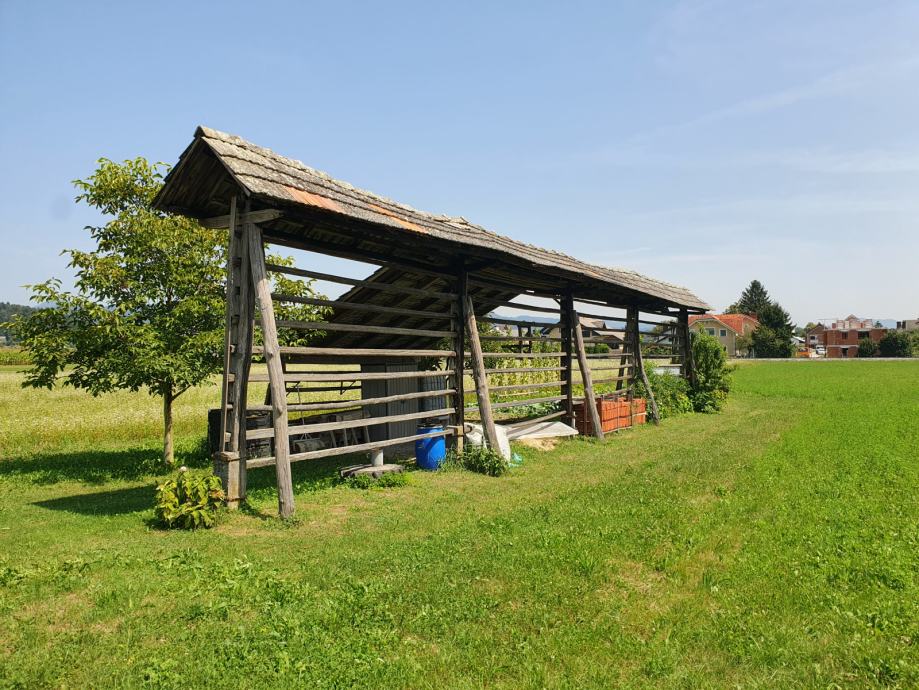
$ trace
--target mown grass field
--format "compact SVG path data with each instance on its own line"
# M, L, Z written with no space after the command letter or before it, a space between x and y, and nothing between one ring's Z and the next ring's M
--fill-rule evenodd
M217 529L195 533L167 532L152 527L151 499L159 454L158 404L144 395L118 394L95 400L81 393L20 391L15 369L0 369L0 687L423 687L917 687L919 674L919 362L744 363L735 374L736 391L721 415L689 415L621 434L604 443L570 440L548 453L519 449L526 462L507 477L496 479L461 472L413 473L409 487L361 492L334 482L334 462L295 466L298 518L287 525L270 516L275 509L272 469L253 471L250 509L224 515ZM180 461L203 465L204 410L218 395L215 388L191 391L177 405Z

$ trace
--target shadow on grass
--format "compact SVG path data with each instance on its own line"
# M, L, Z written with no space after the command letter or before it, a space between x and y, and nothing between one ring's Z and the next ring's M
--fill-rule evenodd
M142 512L150 509L153 505L154 485L145 485L143 486L70 496L34 502L33 505L55 511L63 511L85 515L106 516L111 516Z
M29 484L49 485L67 481L77 481L94 485L101 485L114 480L136 480L146 477L161 475L166 472L162 460L161 450L154 447L137 447L121 450L79 451L67 453L56 453L19 457L0 461L0 478L19 479ZM183 444L176 448L176 464L192 467L207 467L210 463L207 456L206 439L196 442Z

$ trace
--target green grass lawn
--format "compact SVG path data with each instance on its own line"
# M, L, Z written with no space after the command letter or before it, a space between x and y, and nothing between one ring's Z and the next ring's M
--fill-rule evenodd
M462 472L412 473L408 487L363 491L336 484L333 471L341 460L295 466L298 519L286 524L270 516L276 509L271 468L251 472L251 508L223 516L217 529L192 533L162 531L152 526L151 500L159 454L158 402L143 395L119 394L97 399L75 392L23 392L14 369L0 369L0 687L496 687L917 687L919 673L919 362L744 363L735 374L736 390L722 415L689 415L620 434L601 444L584 439L565 442L549 453L519 448L526 462L499 480ZM177 409L180 461L203 465L204 410L218 397L214 387L187 393Z

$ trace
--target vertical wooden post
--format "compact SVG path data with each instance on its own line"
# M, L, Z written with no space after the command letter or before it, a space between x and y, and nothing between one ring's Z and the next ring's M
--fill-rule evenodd
M489 387L485 370L484 360L478 333L474 307L471 297L467 294L464 299L466 322L466 328L470 342L471 360L479 408L485 439L489 448L497 451L499 447L491 405Z
M687 309L681 307L678 317L678 328L681 345L682 365L681 369L684 377L689 381L691 386L696 387L696 375L693 358L691 335L688 322L688 314Z
M590 418L594 434L599 439L603 439L604 435L592 382L592 376L586 354L579 317L576 311L572 310L573 330L574 340L585 393L585 415Z
M243 364L242 354L246 349L246 331L250 329L251 313L248 297L250 280L245 257L248 253L239 218L236 196L232 196L230 205L229 239L228 243L225 346L221 402L219 449L214 458L214 472L221 479L228 507L236 508L246 495L246 474L245 459L240 457L240 435L245 449L245 398L248 373L248 360ZM248 337L251 346L251 331Z
M640 378L648 395L648 406L650 410L652 420L655 424L659 424L659 414L655 398L644 368L641 350L641 338L638 320L638 310L634 307L628 307L629 319L633 325L632 333L633 351L632 363L633 367L633 380Z
M572 342L574 303L573 296L570 290L559 302L560 308L560 326L565 366L563 373L562 393L565 397L564 403L565 409L564 422L570 426L575 426L576 422L574 412L573 360L573 349Z
M453 344L454 354L452 366L454 370L455 408L454 420L455 432L453 440L456 451L461 453L463 449L463 439L465 432L465 384L464 377L465 327L466 323L465 300L467 289L467 281L465 265L461 259L457 273L457 298L452 308L454 317L451 321L455 335Z
M248 238L252 280L259 307L264 345L264 353L268 370L274 433L274 439L279 508L279 513L282 518L290 517L294 512L293 488L289 456L288 423L286 386L281 358L270 288L265 265L264 249L261 229L253 224L247 224L246 231Z

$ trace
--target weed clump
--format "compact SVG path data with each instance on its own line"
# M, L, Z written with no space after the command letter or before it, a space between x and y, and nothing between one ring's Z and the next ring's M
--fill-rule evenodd
M465 447L462 453L457 453L454 449L449 452L441 465L441 469L445 470L456 469L462 469L494 477L502 476L510 470L510 463L498 452L483 446L476 446L470 445Z
M177 474L157 486L155 498L155 512L157 520L166 528L192 529L213 527L216 523L217 511L225 499L219 478L209 472L191 472L182 467Z
M364 490L374 488L389 488L405 486L409 483L409 476L404 472L387 472L376 478L369 474L360 474L349 477L344 480L345 485L351 488Z

